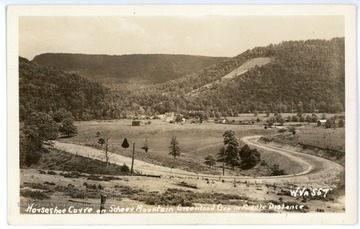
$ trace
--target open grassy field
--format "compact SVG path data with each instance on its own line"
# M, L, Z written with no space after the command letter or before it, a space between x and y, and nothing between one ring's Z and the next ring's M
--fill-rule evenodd
M190 171L201 172L216 174L220 173L220 167L208 168L204 163L204 158L208 155L216 156L223 144L223 133L227 130L234 130L239 139L244 136L253 135L264 135L276 133L276 130L266 130L260 125L233 125L209 123L199 124L194 124L186 123L182 125L168 123L162 120L152 120L151 125L131 126L131 120L118 120L114 121L100 121L78 122L76 123L78 130L78 135L70 138L64 138L60 141L91 146L98 147L97 142L99 138L96 132L110 132L112 136L110 140L110 150L118 154L131 157L132 153L132 146L135 142L135 158L147 162L163 166L178 168ZM181 156L175 159L169 154L170 140L172 136L176 136L181 152ZM125 137L129 141L130 147L126 149L120 147ZM145 142L147 137L149 149L148 154L141 148Z

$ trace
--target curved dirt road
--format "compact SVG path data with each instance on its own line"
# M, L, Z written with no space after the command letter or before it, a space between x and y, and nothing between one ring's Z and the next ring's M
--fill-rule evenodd
M315 180L324 179L331 180L336 179L339 173L343 171L344 168L340 165L336 163L326 159L312 155L303 153L297 152L291 149L281 148L267 144L263 144L257 141L262 137L260 136L248 136L241 139L243 142L256 148L280 154L287 157L291 161L293 161L300 165L303 169L303 171L292 175L287 175L287 177L305 177L310 180ZM286 177L285 175L281 177Z
M249 180L259 182L265 181L272 182L291 182L296 181L316 183L316 182L327 183L333 183L337 176L343 169L341 165L325 159L311 155L301 153L290 150L259 143L258 140L261 136L248 136L241 139L245 143L258 149L280 154L288 158L289 161L296 162L303 168L302 171L295 174L280 176L255 177L241 176L228 176L222 177L222 179L229 180ZM183 178L200 178L219 179L220 175L199 174L179 169L174 169L140 161L135 159L134 164L134 170L135 170L143 174L152 175L171 176L175 176ZM100 150L86 146L68 143L55 142L54 148L71 153L83 156L100 160L104 160L104 153ZM113 154L110 161L119 165L126 163L129 167L131 164L131 158L116 154Z

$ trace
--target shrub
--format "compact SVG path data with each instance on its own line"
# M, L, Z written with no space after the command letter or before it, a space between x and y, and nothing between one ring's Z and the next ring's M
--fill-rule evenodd
M182 182L178 182L177 185L180 186L186 187L190 188L197 189L197 185L189 184L183 181Z
M286 175L286 174L285 170L280 169L278 164L274 164L271 168L271 174L269 175L274 176Z
M52 175L57 175L57 173L53 171L48 171L47 174Z
M81 191L77 192L70 193L70 197L80 199L85 199L86 197L86 193Z
M20 193L21 196L30 198L35 199L43 200L44 199L51 199L49 198L51 197L43 192L39 191L35 190L37 191L27 190L21 190Z
M98 185L98 189L103 190L105 187L100 184Z
M123 167L122 165L120 171L123 173L129 173L130 171L130 169L124 162Z

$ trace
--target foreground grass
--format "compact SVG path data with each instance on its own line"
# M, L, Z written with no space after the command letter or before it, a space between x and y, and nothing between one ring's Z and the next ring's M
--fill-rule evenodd
M65 171L73 171L81 173L95 174L118 175L129 175L129 169L126 165L122 165L110 164L106 168L106 163L102 161L96 160L81 156L54 149L49 149L44 151L40 160L37 165L32 165L32 168L42 169L46 170ZM51 175L51 171L49 174Z

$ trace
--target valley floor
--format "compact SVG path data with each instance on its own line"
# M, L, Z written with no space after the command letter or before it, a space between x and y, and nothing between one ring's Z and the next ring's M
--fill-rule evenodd
M278 177L259 177L227 176L223 177L216 175L203 174L186 171L179 169L173 169L136 160L134 168L144 175L160 175L161 178L142 176L119 176L93 175L82 173L28 169L21 170L21 213L33 213L38 208L57 205L67 213L73 214L75 207L85 210L85 206L92 206L93 211L85 213L96 213L99 209L100 195L107 195L107 201L105 207L106 213L126 213L127 208L129 213L216 212L338 212L345 212L344 199L336 189L337 176L344 169L339 164L314 156L301 154L264 145L256 141L260 137L255 136L243 138L245 142L259 148L264 148L268 155L278 154L286 157L288 161L295 161L303 169L295 174ZM89 147L67 143L57 142L54 147L76 155L100 159L103 155L100 150ZM112 161L121 164L125 163L129 165L131 159L120 155L114 155ZM306 188L305 193L297 192L297 196L292 196L290 190L294 192L298 187L300 191Z

